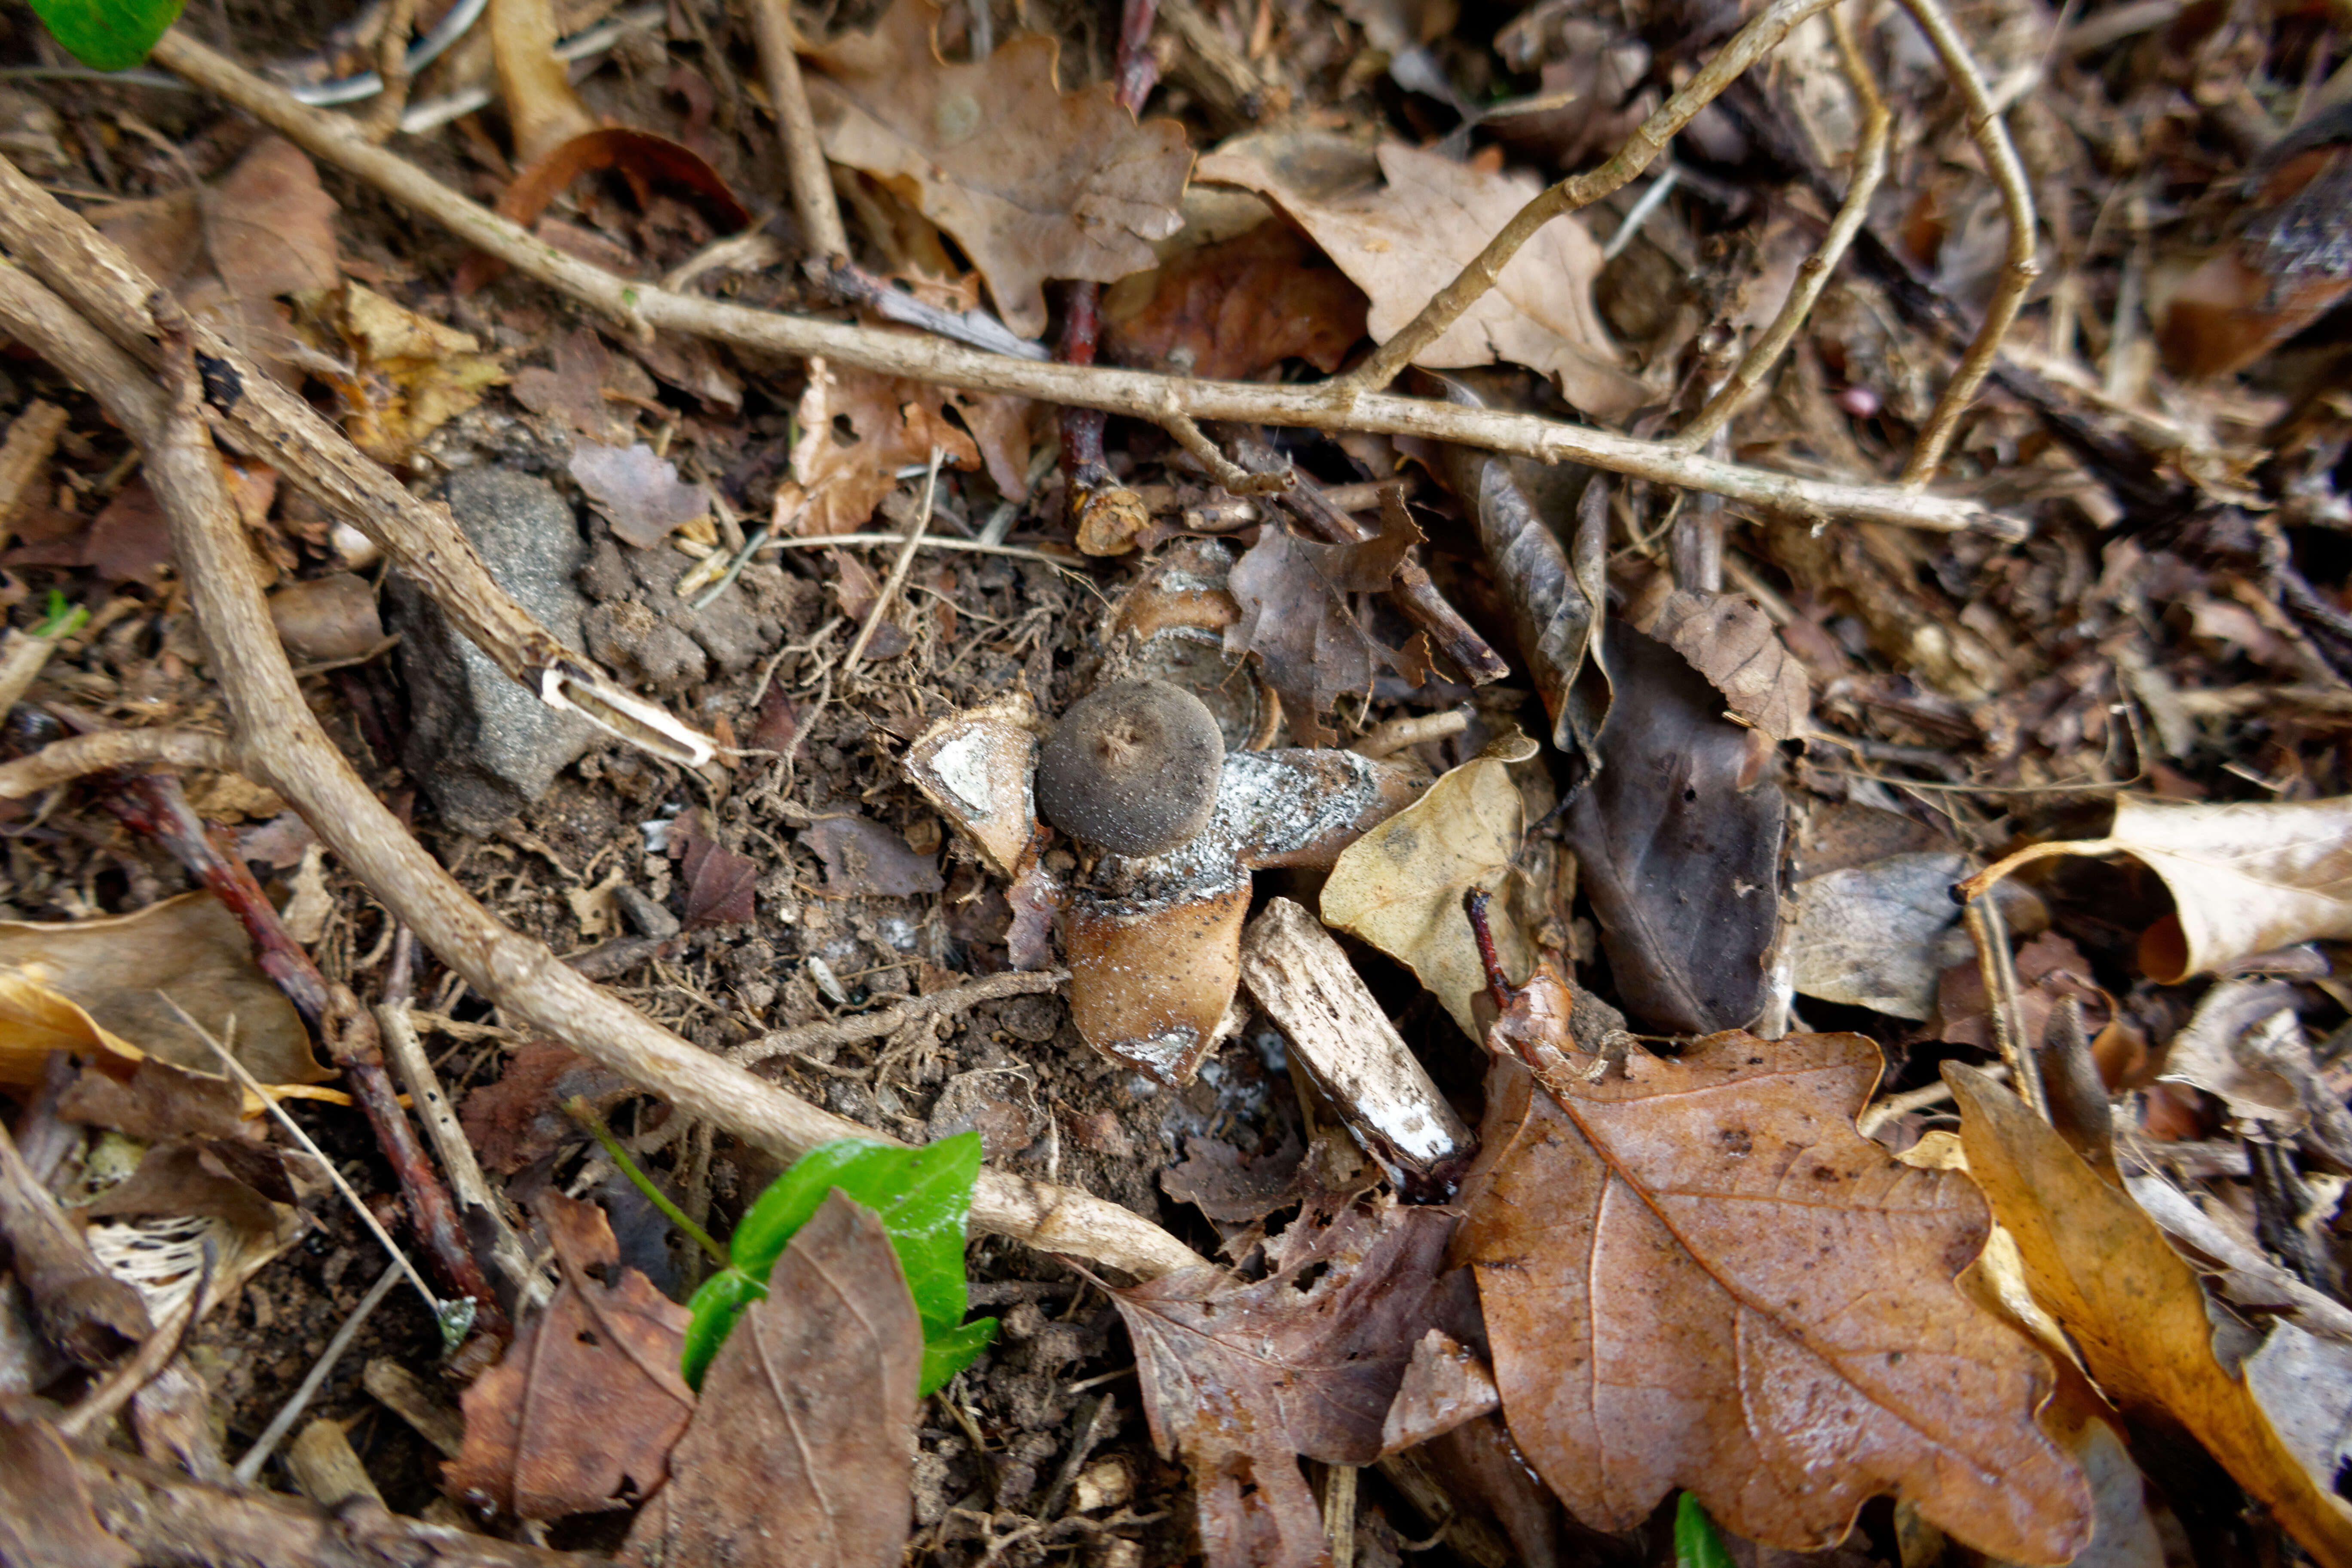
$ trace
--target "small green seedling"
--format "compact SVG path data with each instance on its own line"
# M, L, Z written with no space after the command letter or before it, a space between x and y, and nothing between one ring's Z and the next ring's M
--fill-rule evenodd
M182 11L184 0L31 0L33 9L61 46L83 64L98 70L122 70L139 65Z
M89 620L89 612L85 608L70 604L59 591L53 588L48 593L43 619L32 629L31 636L54 642L70 635Z
M968 1304L964 1266L965 1223L982 1156L978 1133L965 1132L917 1150L850 1139L815 1148L777 1178L745 1215L728 1244L728 1265L706 1281L690 1300L682 1370L688 1384L698 1389L707 1368L741 1312L766 1295L766 1280L789 1241L836 1187L879 1215L897 1253L922 1322L924 1351L919 1393L928 1395L973 1360L996 1336L997 1319L963 1321Z
M1711 1519L1693 1495L1685 1491L1678 1497L1675 1523L1675 1568L1734 1568L1734 1563Z

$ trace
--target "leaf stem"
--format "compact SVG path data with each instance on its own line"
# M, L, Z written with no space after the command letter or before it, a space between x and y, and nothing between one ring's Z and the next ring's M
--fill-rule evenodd
M616 1166L676 1227L698 1243L721 1268L729 1266L730 1259L726 1249L682 1210L649 1179L583 1095L574 1095L563 1102L562 1109L571 1119L595 1138Z

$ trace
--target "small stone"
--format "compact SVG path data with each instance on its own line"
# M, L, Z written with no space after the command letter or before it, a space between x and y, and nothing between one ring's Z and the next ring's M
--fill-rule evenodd
M666 693L682 690L703 680L709 668L705 652L679 628L661 620L641 602L625 600L593 606L583 620L587 652L627 684Z
M411 699L411 733L403 761L431 797L445 822L463 832L484 836L543 795L557 773L594 745L601 733L583 718L551 709L498 668L411 580L395 572L385 585L388 625L404 637L398 658ZM512 470L490 468L460 471L448 480L447 503L495 579L560 641L575 647L581 645L583 603L572 580L586 553L572 510L544 480Z
M622 884L614 889L614 899L631 926L642 936L663 940L678 935L681 930L680 921L665 906L632 886Z
M1019 1092L1020 1079L1002 1071L971 1071L952 1077L934 1102L927 1130L932 1142L972 1129L980 1132L986 1159L1001 1159L1026 1148L1043 1130L1044 1115L1011 1096Z

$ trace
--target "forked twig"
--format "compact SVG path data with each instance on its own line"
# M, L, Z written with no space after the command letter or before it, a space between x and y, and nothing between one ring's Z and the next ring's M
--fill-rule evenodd
M1864 121L1852 166L1846 195L1819 248L1801 264L1789 295L1767 331L1752 345L1734 373L1672 443L1678 450L1696 451L1727 423L1763 381L1801 327L1850 245L1869 216L1869 205L1885 173L1891 117L1842 8L1833 5L1829 13L1845 69Z
M928 383L1092 407L1159 423L1172 411L1194 419L1423 437L1553 462L1580 462L1675 487L1710 491L1763 510L1815 521L1848 518L1942 531L1973 529L2012 540L2030 532L2023 522L1973 501L1885 486L1808 479L1713 459L1538 416L1452 406L1433 400L1367 393L1343 409L1322 385L1293 386L1200 380L1114 368L1035 363L898 332L759 310L629 281L556 249L353 132L347 121L312 110L174 28L156 47L153 59L285 133L315 155L335 163L523 273L614 317L791 357L828 356L841 363Z

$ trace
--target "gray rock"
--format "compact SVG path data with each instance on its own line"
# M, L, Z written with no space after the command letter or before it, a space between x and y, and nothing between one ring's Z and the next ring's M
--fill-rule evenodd
M395 572L386 585L387 620L404 637L398 658L410 697L411 733L404 761L450 826L484 835L544 794L557 773L594 745L601 732L577 715L557 713L508 678L462 635L415 585ZM572 510L546 481L509 469L489 468L460 471L448 481L447 500L457 522L475 544L495 579L560 640L580 647L583 602L572 581L586 554Z
M625 555L640 585L643 598L698 643L724 675L741 674L771 649L777 629L772 621L764 631L747 595L739 589L723 594L710 605L698 610L675 594L677 581L697 563L673 550L625 551Z
M702 680L709 665L702 648L677 626L657 618L653 611L635 599L596 605L584 615L583 627L588 653L628 685L667 693L681 690Z

